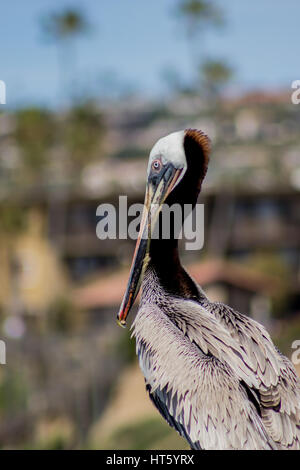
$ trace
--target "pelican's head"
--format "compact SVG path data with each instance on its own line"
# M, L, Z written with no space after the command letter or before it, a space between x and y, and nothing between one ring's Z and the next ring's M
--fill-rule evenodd
M140 229L132 262L128 284L118 315L118 324L125 325L128 313L138 293L142 278L149 261L149 249L152 231L162 207L168 196L174 193L175 188L182 188L181 195L190 190L184 187L184 177L189 174L189 178L195 182L194 187L198 194L207 169L210 146L210 142L207 136L201 131L193 129L189 129L172 133L158 140L150 152L147 174L147 182L143 215L141 220ZM190 181L186 181L188 186Z
M170 172L170 175L176 176L176 181L173 181L173 189L179 182L182 179L187 168L187 162L184 147L184 141L185 131L179 131L168 135L158 140L151 150L149 157L147 173L148 185L150 184L168 171ZM172 183L173 178L167 178Z

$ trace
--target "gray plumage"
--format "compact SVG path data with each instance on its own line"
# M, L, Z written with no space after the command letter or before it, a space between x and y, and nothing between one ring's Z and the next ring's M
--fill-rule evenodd
M167 294L160 284L151 264L147 270L142 286L142 295L139 310L132 326L137 346L137 353L151 399L168 423L187 439L192 449L300 449L300 391L299 380L291 362L277 350L263 326L223 304L210 302L199 288L199 302L183 299Z
M189 276L181 265L178 255L178 245L174 230L168 239L151 237L151 231L158 219L162 205L165 201L169 204L195 204L208 166L210 147L209 138L202 132L193 128L171 134L159 140L150 152L144 211L127 287L118 316L119 324L125 325L127 316L141 285L142 292L140 306L132 327L136 342L139 361L150 397L162 415L188 442L193 449L300 449L300 384L292 363L278 351L264 327L252 319L221 303L210 302L203 291ZM152 208L155 216L152 222Z

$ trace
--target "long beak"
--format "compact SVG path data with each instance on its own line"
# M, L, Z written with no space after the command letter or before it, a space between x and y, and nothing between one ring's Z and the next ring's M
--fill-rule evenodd
M128 314L138 294L143 277L149 261L149 249L151 237L157 219L162 206L167 197L174 187L180 175L182 169L177 169L170 164L168 164L159 179L154 186L151 181L147 183L144 207L141 221L140 228L131 266L128 284L121 305L117 318L119 326L125 326Z

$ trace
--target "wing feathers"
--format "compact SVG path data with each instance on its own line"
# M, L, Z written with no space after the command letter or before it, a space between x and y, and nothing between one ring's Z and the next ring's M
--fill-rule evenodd
M257 449L275 448L284 449L300 449L300 389L299 380L290 361L276 349L264 328L256 322L224 305L211 303L204 299L200 306L197 302L172 297L172 305L162 311L157 305L151 304L142 305L134 322L133 327L141 367L149 387L149 393L166 420L184 436L193 448L216 449L234 448Z
M248 363L259 382L258 389L263 421L269 434L277 444L279 448L289 448L300 449L300 390L299 379L292 364L274 345L270 337L262 325L223 304L204 301L205 307L216 318L223 324L227 326L231 336L245 348L246 356L251 359Z
M207 355L194 343L186 336L155 306L140 309L133 325L134 334L136 338L140 364L146 379L147 387L151 398L167 421L172 426L187 439L193 449L270 449L274 447L274 443L268 435L256 408L248 398L246 390L227 363L223 362L212 354ZM209 338L208 331L202 340L212 340L206 346L208 351L216 346L216 338Z

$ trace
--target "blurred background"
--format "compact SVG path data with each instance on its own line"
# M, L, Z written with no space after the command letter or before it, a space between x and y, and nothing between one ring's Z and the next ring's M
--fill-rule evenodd
M275 342L289 358L292 354L292 342L300 339L300 106L291 103L291 82L300 78L296 47L298 42L300 6L298 0L241 2L237 0L162 0L158 2L92 0L78 1L52 0L20 2L13 0L1 6L0 33L0 78L7 86L6 105L0 105L0 336L6 343L6 365L0 365L0 448L70 449L186 449L186 443L164 423L146 396L142 375L138 368L129 331L118 328L115 319L127 280L134 244L131 240L99 240L96 236L96 207L105 201L118 205L118 195L128 195L128 203L143 202L148 153L157 139L173 131L188 127L201 128L211 137L213 148L208 174L199 202L205 203L205 245L203 250L182 252L184 264L212 300L220 300L263 323L270 331Z

